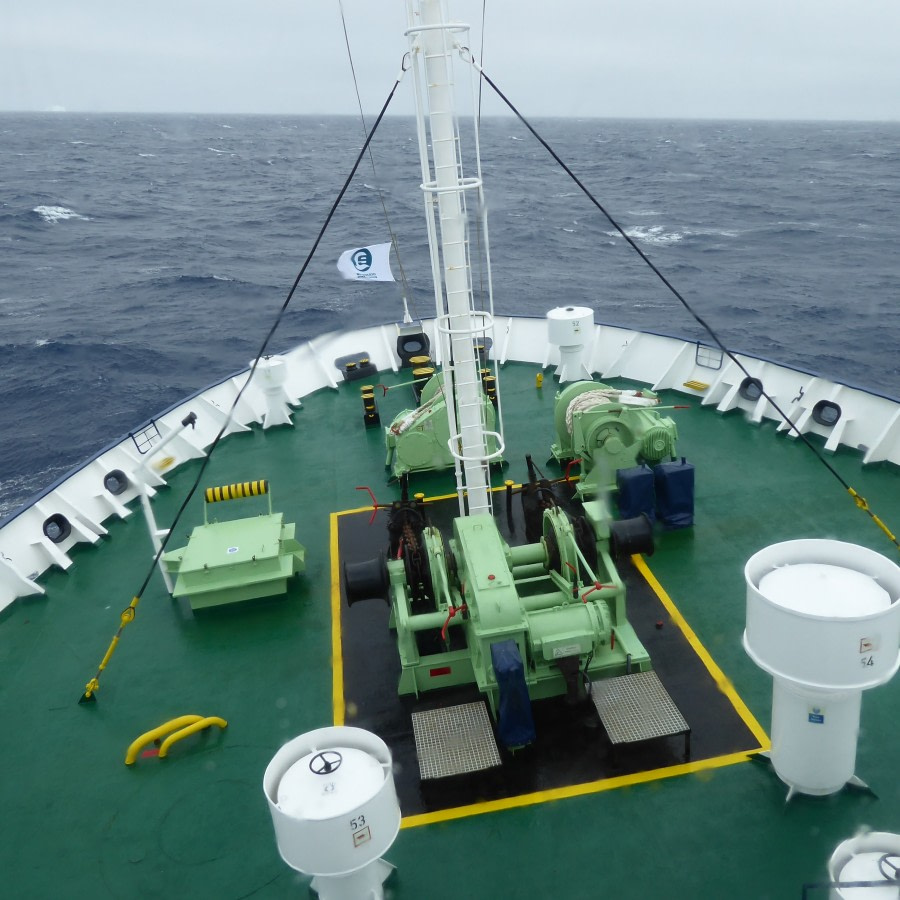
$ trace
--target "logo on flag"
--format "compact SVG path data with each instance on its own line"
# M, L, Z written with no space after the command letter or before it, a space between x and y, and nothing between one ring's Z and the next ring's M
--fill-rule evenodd
M395 281L390 268L390 251L392 244L389 242L348 250L342 253L337 263L337 267L344 279L360 281Z

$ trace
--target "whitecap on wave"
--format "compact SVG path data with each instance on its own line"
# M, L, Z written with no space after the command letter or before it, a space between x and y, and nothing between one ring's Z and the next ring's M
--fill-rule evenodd
M148 158L155 158L156 154L150 153L139 153L138 155L139 157Z
M68 208L60 206L48 206L42 205L33 209L33 212L38 214L46 223L52 224L69 219L79 219L89 221L89 217L83 216Z
M682 232L667 232L659 225L653 226L635 226L624 229L626 235L636 241L661 246L668 245L679 242L686 236ZM617 236L617 232L605 232L611 237Z

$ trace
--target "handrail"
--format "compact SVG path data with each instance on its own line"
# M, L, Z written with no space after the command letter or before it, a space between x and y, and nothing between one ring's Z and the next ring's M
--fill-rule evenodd
M172 744L197 732L205 729L213 725L216 725L223 729L227 726L227 722L223 719L219 717L211 716L196 721L177 731L169 735L162 744L158 754L160 758L165 758Z
M126 753L125 764L132 765L135 761L140 750L145 746L172 731L202 720L204 717L197 715L185 715L171 720L141 735L131 743Z

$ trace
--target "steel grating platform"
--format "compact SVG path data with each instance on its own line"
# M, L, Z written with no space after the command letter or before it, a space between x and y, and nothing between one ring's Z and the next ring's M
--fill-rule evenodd
M501 760L486 707L482 701L447 707L415 712L411 715L421 780L434 779L478 771L501 765Z
M594 682L591 687L592 699L613 746L682 734L685 739L685 759L690 759L690 727L653 670L614 677Z

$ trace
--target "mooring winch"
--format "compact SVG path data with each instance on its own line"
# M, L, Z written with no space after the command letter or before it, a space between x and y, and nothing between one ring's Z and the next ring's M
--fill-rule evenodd
M644 460L652 465L675 455L677 428L673 418L660 416L659 396L649 389L621 390L593 381L581 381L566 386L557 394L554 416L557 438L550 451L560 463L580 458L582 475L577 489L581 496L590 496L616 487L616 471L636 466Z
M622 555L652 549L652 533L647 520L613 521L603 500L583 503L584 516L572 516L558 503L552 490L533 482L522 488L523 500L541 490L543 510L522 504L541 525L538 540L514 547L503 538L492 515L455 517L449 540L428 520L426 504L406 497L390 506L388 553L371 560L344 566L347 603L378 596L389 600L401 663L398 691L403 695L475 683L491 705L501 739L515 747L532 741L535 735L528 701L563 695L573 704L588 697L590 680L650 669L649 656L626 618L625 587L612 558L611 542Z
M418 404L415 408L402 410L385 429L386 458L385 465L391 467L393 475L398 478L410 472L434 471L454 467L451 439L452 430L444 387L444 374L440 373L413 381ZM479 372L479 381L477 394L482 426L487 433L494 433L497 417L494 405L496 398L492 384L494 379L489 370ZM488 436L488 449L495 462L499 462L497 438ZM431 373L432 368L421 370Z

